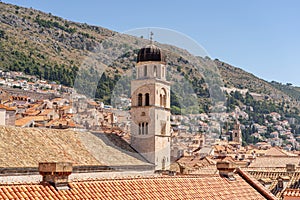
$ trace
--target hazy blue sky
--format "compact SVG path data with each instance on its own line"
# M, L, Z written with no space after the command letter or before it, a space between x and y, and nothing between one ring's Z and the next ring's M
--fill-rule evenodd
M217 58L254 74L259 77L269 81L273 80L285 83L289 82L294 84L300 86L300 55L300 1L296 0L253 0L249 1L237 0L209 0L205 1L197 0L183 1L175 0L171 1L159 0L146 1L136 0L119 1L113 0L100 1L98 0L73 1L69 0L2 0L5 2L27 7L30 7L57 15L70 20L80 22L96 25L111 29L119 32L123 32L132 29L144 27L158 27L176 30L192 38L204 48L212 58Z

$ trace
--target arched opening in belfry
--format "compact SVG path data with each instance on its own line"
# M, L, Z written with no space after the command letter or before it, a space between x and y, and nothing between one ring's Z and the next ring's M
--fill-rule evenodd
M142 106L142 94L140 92L138 95L138 106Z
M150 104L150 98L149 93L146 93L145 96L145 106L149 106Z
M139 125L139 135L147 135L149 131L148 128L148 122L143 122L139 123L138 127Z
M141 123L139 123L139 135L141 135L142 131L141 127Z
M142 135L146 134L145 133L145 129L144 131L145 124L143 123L142 123Z
M164 88L162 88L160 94L160 106L165 107L166 107L166 100L167 102L166 92Z
M145 133L147 136L148 132L148 123L145 123Z

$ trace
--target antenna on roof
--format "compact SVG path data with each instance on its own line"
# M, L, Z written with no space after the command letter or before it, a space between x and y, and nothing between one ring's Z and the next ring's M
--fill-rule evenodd
M150 35L150 39L149 37L150 41L150 44L154 43L153 42L153 36L154 34L151 30Z

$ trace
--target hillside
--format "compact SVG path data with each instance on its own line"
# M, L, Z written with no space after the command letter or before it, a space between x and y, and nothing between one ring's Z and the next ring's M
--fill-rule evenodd
M226 87L235 87L241 89L247 89L251 92L263 94L273 99L278 100L283 99L287 100L292 101L300 100L299 88L293 86L288 84L286 85L272 81L273 82L268 82L255 76L252 74L224 62L222 62L216 59L215 62L217 65L223 78L224 83ZM281 85L281 87L278 86Z
M108 103L114 103L111 93L115 99L117 95L125 94L130 97L129 81L133 76L124 74L134 71L137 50L150 42L147 40L119 33L100 27L70 21L32 9L23 8L18 6L0 3L1 10L0 21L0 68L12 71L21 71L44 79L58 82L67 86L74 86L80 92ZM292 86L286 87L280 87L276 84L267 82L253 75L219 60L212 60L208 58L195 57L185 50L170 45L155 43L159 47L163 48L168 58L168 78L172 84L172 113L183 112L206 112L220 102L226 102L219 87L246 89L250 92L261 95L263 100L271 100L277 103L285 102L289 108L299 107L298 102L300 95L299 89Z

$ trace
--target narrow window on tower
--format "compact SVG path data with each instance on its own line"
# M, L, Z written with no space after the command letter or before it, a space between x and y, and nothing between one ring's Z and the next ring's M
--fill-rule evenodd
M142 123L142 134L143 136L145 132L144 128L146 127L144 125L146 124Z
M154 69L154 77L158 76L157 75L157 66L155 64Z
M166 107L166 101L167 103L166 98L166 94L163 99L163 107Z
M148 123L146 123L145 129L145 133L147 136L148 132Z
M166 135L166 122L161 122L161 133L162 135Z
M164 105L163 104L163 98L161 93L160 95L160 106Z
M149 106L150 105L149 101L150 101L149 97L149 93L146 93L145 96L145 106Z
M165 170L166 160L167 159L163 158L162 163L162 170Z
M142 94L140 92L138 95L138 106L142 106Z
M161 89L160 98L160 106L165 107L166 107L166 93L165 89Z
M141 123L139 123L139 135L141 135Z
M147 76L147 65L145 65L144 68L144 76Z

